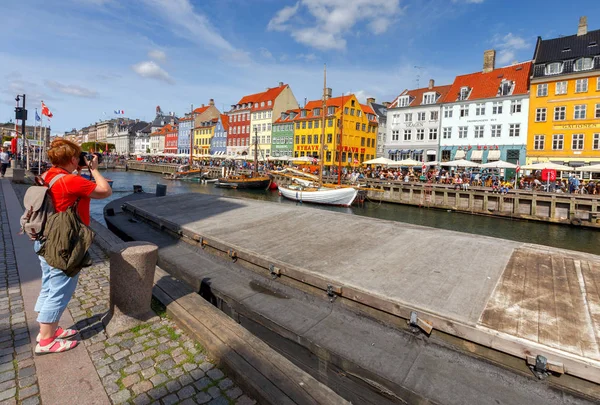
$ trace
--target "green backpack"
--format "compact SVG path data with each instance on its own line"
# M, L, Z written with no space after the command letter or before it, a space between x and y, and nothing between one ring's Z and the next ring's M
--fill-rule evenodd
M83 267L87 267L91 265L92 261L88 251L93 241L95 234L91 229L82 222L76 210L79 200L78 198L75 203L64 212L55 213L49 216L44 227L43 234L41 241L41 248L38 252L46 261L52 267L63 270L67 276L72 277L76 275Z

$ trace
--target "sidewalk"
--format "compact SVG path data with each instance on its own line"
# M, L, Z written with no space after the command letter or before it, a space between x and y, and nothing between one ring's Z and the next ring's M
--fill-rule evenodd
M80 331L80 346L66 353L44 356L34 356L35 338L38 332L33 306L39 290L39 262L27 238L16 234L15 227L22 212L21 200L28 185L14 185L10 183L12 172L9 168L6 178L0 180L0 230L2 237L0 250L0 404L121 404L254 404L255 402L247 396L209 360L203 348L186 336L164 314L164 310L157 301L153 308L162 318L158 322L145 324L109 339L105 335L100 318L109 308L109 262L104 252L95 245L91 248L94 265L82 271L77 289L61 321L61 326L68 327L74 324Z

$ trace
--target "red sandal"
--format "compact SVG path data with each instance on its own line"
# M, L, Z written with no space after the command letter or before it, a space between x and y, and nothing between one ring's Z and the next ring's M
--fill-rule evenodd
M74 348L78 345L78 341L72 341L53 338L43 339L36 345L35 352L36 355L42 355L54 353L59 353L67 351ZM44 346L43 343L47 343Z
M69 339L78 334L78 331L75 329L64 329L59 326L56 331L54 335L54 338L59 339ZM36 342L40 343L41 337L40 333L38 334L36 338Z

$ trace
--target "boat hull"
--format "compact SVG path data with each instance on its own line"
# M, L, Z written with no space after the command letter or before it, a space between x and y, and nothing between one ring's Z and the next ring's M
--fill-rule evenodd
M323 188L309 191L300 189L294 189L283 186L279 186L278 188L281 195L291 200L309 203L342 206L349 207L355 199L359 191L351 187L345 188L339 188L335 189Z
M266 190L269 186L271 182L271 178L266 178L254 179L250 178L246 179L236 179L220 178L214 183L216 187L224 188L239 189L261 189Z

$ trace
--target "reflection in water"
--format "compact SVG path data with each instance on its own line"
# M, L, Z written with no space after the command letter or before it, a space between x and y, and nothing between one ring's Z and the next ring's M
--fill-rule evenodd
M308 209L322 209L388 220L494 237L587 252L596 254L600 245L600 232L595 230L568 226L496 218L401 205L367 202L363 208L357 207L352 208L303 205ZM297 204L280 196L276 191L242 190L233 190L217 188L212 184L201 184L189 182L164 180L161 175L142 172L109 171L108 177L114 180L114 186L112 200L131 193L133 184L140 184L145 191L153 193L158 183L167 185L167 194L174 194L192 192L233 197L239 197L290 204ZM92 201L92 216L103 223L102 210L108 200Z

